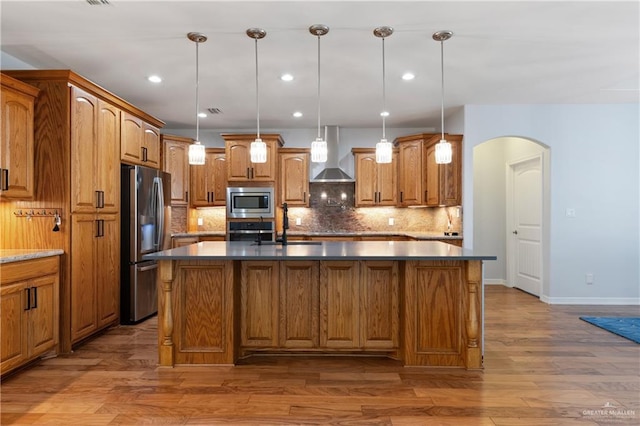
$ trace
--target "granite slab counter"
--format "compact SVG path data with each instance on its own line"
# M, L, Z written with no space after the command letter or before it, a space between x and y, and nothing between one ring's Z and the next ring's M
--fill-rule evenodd
M286 246L279 244L267 244L259 245L247 242L230 242L202 242L195 244L145 255L142 259L149 260L496 260L496 256L479 253L471 250L436 241L372 241L326 242L304 242L292 241Z
M10 263L15 262L46 257L57 256L64 254L63 249L0 249L0 264Z

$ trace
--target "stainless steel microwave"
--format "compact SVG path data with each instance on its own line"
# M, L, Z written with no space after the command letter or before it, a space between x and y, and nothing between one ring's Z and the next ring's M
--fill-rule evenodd
M274 204L274 191L273 187L227 187L227 217L232 218L273 218L275 213Z

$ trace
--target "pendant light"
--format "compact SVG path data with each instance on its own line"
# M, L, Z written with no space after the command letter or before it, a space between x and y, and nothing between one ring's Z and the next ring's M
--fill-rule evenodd
M436 144L435 157L437 164L447 164L452 162L452 151L451 144L446 141L444 135L444 70L443 47L444 42L453 36L453 32L447 30L435 32L433 35L433 39L440 42L441 46L441 138L440 142Z
M260 28L250 28L245 31L247 35L255 40L255 57L256 79L256 104L257 126L257 132L256 139L250 144L250 154L251 162L256 163L266 163L267 159L267 147L260 137L260 125L259 102L258 62L258 40L263 38L267 35L266 31Z
M190 40L194 42L196 47L196 140L189 146L188 155L190 165L205 165L205 147L199 142L199 66L199 54L198 50L199 44L205 42L208 38L203 34L195 32L191 32L186 35Z
M328 33L329 31L329 27L322 24L316 24L309 27L309 32L313 35L317 36L317 46L318 44L317 52L318 56L317 67L317 116L318 124L317 122L318 131L316 140L311 143L311 161L320 163L327 162L328 154L327 142L321 137L320 118L320 37Z
M386 134L385 121L388 114L386 110L386 104L385 61L385 38L393 34L393 28L387 26L383 26L374 29L373 34L382 39L382 83L383 105L383 109L381 113L382 119L382 138L376 145L376 163L391 163L392 159L392 145L386 138Z

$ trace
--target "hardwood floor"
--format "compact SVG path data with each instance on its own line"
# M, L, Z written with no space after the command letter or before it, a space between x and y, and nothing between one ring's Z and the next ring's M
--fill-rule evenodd
M83 345L72 354L46 360L3 381L1 387L1 424L102 425L171 424L207 425L218 424L471 425L505 425L640 424L640 345L579 320L579 315L640 315L639 306L568 306L548 305L521 291L500 286L487 286L485 300L485 351L483 371L405 367L392 360L374 358L314 357L255 357L239 366L157 368L156 323L155 318L137 326L120 326Z

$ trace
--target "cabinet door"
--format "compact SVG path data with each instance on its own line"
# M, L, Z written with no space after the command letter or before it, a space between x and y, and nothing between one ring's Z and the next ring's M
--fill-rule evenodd
M267 147L267 161L264 163L250 163L251 171L251 180L256 181L275 181L276 179L277 151L276 141L271 140L264 140Z
M157 128L145 122L142 123L143 128L142 153L141 152L143 165L158 169L160 168L160 134Z
M399 296L398 263L394 261L363 261L361 271L362 275L360 285L360 342L362 347L366 349L389 349L398 348L399 326Z
M423 202L423 197L422 162L423 160L422 139L413 141L399 143L398 166L398 178L399 206L421 205Z
M208 155L209 159L207 164L210 170L208 178L208 185L212 190L213 205L218 206L222 206L226 205L227 172L227 163L225 155L223 152L216 152Z
M56 320L59 314L58 308L59 304L58 287L59 276L56 274L35 278L30 280L29 285L31 289L31 308L28 312L29 320L29 332L28 330L29 341L30 357L35 357L55 347L58 341L58 329Z
M95 240L98 233L98 223L94 214L76 214L72 216L71 249L71 333L72 341L75 342L87 336L97 329L96 301L95 270L97 264L96 259Z
M165 139L164 143L163 170L171 174L171 202L172 206L184 205L188 205L189 177L188 148L188 144L179 142L175 142Z
M190 204L195 207L200 206L210 206L209 174L210 162L209 156L206 156L204 165L193 165L189 166L190 174Z
M71 87L71 162L72 177L71 188L71 206L72 212L95 212L99 202L99 195L94 183L97 175L96 164L100 159L96 159L97 139L97 131L98 101L96 97L76 87Z
M144 135L142 120L124 111L121 116L121 160L133 164L142 164L142 150Z
M280 331L279 346L287 348L317 348L319 344L319 261L297 261L291 262L285 261L280 263Z
M34 98L26 96L3 87L0 93L1 98L0 105L2 114L1 125L0 166L3 174L2 183L8 189L4 190L0 184L0 196L8 198L31 199L34 194Z
M397 169L398 165L397 160L397 156L395 153L392 158L392 162L390 163L377 164L377 179L378 201L378 205L385 206L395 206L397 203Z
M296 206L309 207L309 153L287 153L285 154L280 154L280 173L281 203L287 203L289 207Z
M375 159L375 154L365 154L357 153L355 156L355 168L356 176L355 188L356 206L372 206L376 204L378 196L377 193L377 165Z
M120 160L119 156L120 144L120 110L117 108L101 100L98 100L97 133L97 143L94 151L95 155L95 168L94 172L95 180L95 190L101 191L101 199L99 208L100 212L109 213L118 213L120 204Z
M440 204L447 206L455 206L461 204L462 184L461 185L462 175L462 137L459 135L447 135L447 140L451 143L452 149L452 162L444 165L440 165Z
M276 347L278 342L278 294L279 290L278 281L278 262L270 261L248 261L242 263L240 293L241 291L241 315L240 319L241 335L241 347Z
M120 235L119 216L114 214L98 216L98 220L102 221L101 228L101 236L95 239L96 249L96 262L94 268L96 276L95 281L96 285L97 305L97 326L99 328L119 320L120 294Z
M359 269L357 261L320 261L320 346L324 348L338 348L347 349L359 347Z
M0 307L2 315L0 317L0 370L3 373L20 364L28 357L27 327L26 314L27 301L26 292L27 285L24 281L5 286L0 289Z
M250 169L252 165L250 162L250 143L248 142L236 141L226 142L227 174L228 181L240 180L245 181L250 179Z
M435 160L435 145L426 146L425 161L425 178L426 204L429 206L438 206L440 203L440 173L439 166Z

